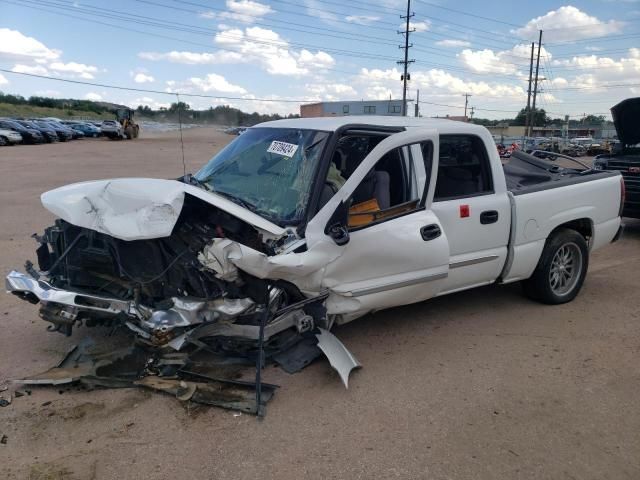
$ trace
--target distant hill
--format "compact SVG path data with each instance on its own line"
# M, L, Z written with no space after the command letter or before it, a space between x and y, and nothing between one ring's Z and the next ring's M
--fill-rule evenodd
M83 118L88 119L113 119L115 109L128 107L108 102L72 99L63 99L47 97L33 96L26 98L19 95L7 94L0 92L0 116L19 117L57 117L63 119ZM176 122L181 118L184 123L251 126L261 122L283 118L277 114L267 115L256 112L248 113L226 105L220 105L203 110L192 110L189 104L182 102L172 103L169 108L152 109L148 106L139 106L136 110L138 119L147 119L162 122Z
M54 117L64 119L84 118L87 119L114 119L114 114L110 112L97 113L92 111L77 109L67 109L43 107L28 105L19 105L4 103L0 103L0 117L22 117L26 118L37 117Z

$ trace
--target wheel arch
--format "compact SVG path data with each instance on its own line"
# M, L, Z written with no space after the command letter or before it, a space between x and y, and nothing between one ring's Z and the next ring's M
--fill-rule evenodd
M594 234L594 227L593 220L589 218L585 217L565 222L558 225L552 229L547 237L547 241L558 231L564 229L571 229L576 231L583 236L588 245L591 246L591 240Z

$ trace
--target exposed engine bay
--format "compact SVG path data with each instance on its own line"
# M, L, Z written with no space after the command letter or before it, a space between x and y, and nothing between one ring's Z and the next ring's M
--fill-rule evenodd
M125 241L82 227L78 227L60 219L41 236L34 236L41 243L37 251L39 272L28 263L27 268L34 279L14 272L6 281L15 283L10 291L35 303L41 301L40 317L51 323L50 329L70 335L74 326L126 326L136 332L141 342L156 346L171 346L178 351L189 339L207 339L213 349L249 354L258 338L258 329L265 307L269 309L270 322L265 329L265 348L275 353L292 344L315 326L329 327L322 302L326 296L308 299L292 284L284 281L267 281L238 270L233 279L223 279L200 261L204 248L216 239L231 239L267 255L274 254L273 242L264 242L256 230L242 221L188 194L172 234L168 237L146 240ZM40 288L17 288L19 283L36 282ZM76 296L68 296L67 291L75 292Z

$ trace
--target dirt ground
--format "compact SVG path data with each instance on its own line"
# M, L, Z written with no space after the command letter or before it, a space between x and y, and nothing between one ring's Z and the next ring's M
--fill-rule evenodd
M571 304L549 307L525 300L517 285L486 287L368 316L335 331L364 366L352 375L348 392L325 359L292 376L270 367L265 380L281 385L262 422L251 416L213 408L186 409L174 398L137 390L84 391L40 388L0 409L0 461L3 479L160 479L171 478L244 479L248 478L319 479L423 478L428 479L640 479L640 312L638 300L640 261L640 222L629 220L625 238L594 254L582 294ZM24 259L34 259L35 241L28 237L51 223L53 218L39 203L40 192L75 181L125 176L178 177L183 169L177 133L149 134L136 141L83 140L65 144L0 148L0 273L22 267ZM51 368L89 329L77 329L71 338L46 332L35 307L8 295L0 295L0 382ZM211 128L185 131L186 171L194 171L231 138ZM89 331L95 339L105 334L102 330Z

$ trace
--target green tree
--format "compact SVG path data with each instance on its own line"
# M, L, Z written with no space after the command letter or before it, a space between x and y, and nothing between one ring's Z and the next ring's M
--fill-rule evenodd
M550 120L546 113L544 109L536 109L532 113L532 126L543 126L547 124ZM525 108L521 109L513 121L513 125L520 126L526 126L526 116L529 109Z
M180 101L181 102L175 102L171 104L168 111L171 113L176 113L181 110L182 112L190 110L190 105L184 102Z
M605 116L599 115L588 115L583 118L582 123L590 125L602 125L606 120Z

